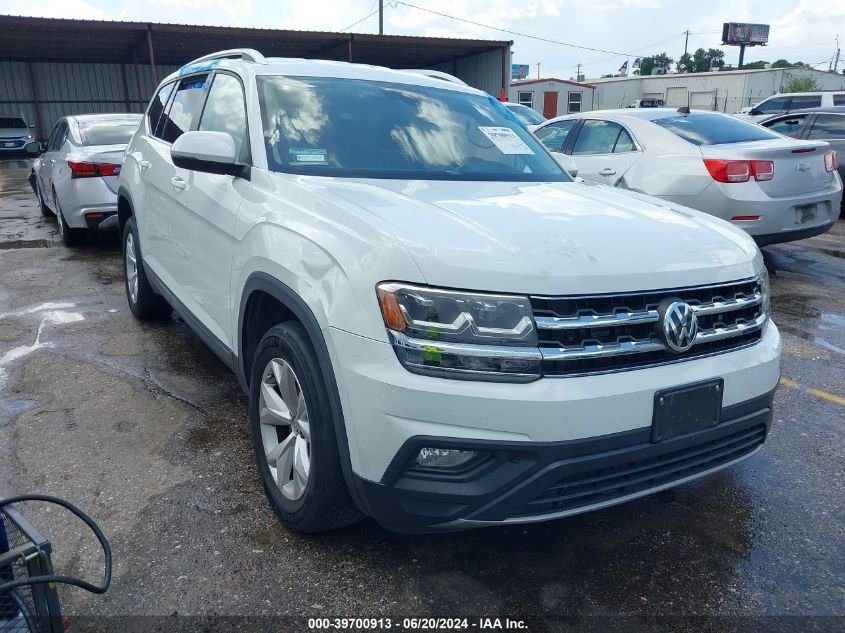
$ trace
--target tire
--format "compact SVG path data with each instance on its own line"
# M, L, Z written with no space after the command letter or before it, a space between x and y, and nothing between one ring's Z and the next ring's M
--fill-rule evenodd
M54 215L52 211L47 206L44 202L40 184L36 177L36 195L39 203L40 209L42 216L47 217Z
M130 217L125 224L122 239L122 247L125 291L130 309L134 316L140 320L152 320L169 316L172 311L169 305L164 299L152 289L145 272L137 229L134 218Z
M70 247L76 246L84 242L86 230L84 229L70 228L64 218L59 200L54 190L53 194L56 211L56 216L60 239L65 246Z
M329 396L314 351L302 326L295 322L285 322L270 329L261 340L255 353L250 382L250 421L258 471L268 498L276 514L291 529L305 533L325 532L353 524L362 518L350 495L342 473L332 411L329 405ZM296 399L294 416L273 415L272 411L292 411L285 403ZM279 388L279 377L286 388ZM301 473L306 462L305 477Z

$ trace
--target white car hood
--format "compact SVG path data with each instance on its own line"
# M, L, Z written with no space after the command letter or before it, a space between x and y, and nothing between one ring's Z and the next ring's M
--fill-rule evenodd
M375 215L394 227L397 238L414 258L428 284L455 288L539 294L597 293L666 288L723 282L752 276L761 265L758 247L744 232L716 218L654 198L591 183L527 183L329 179L310 179L322 195L348 202Z
M22 138L31 133L31 131L27 128L0 128L0 137L5 138Z

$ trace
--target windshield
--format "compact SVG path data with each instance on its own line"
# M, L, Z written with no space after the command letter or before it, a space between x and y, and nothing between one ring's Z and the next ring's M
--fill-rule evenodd
M760 126L725 115L704 113L690 116L675 116L667 118L653 120L653 123L665 128L685 140L698 146L735 143L763 140L777 139L779 136Z
M18 117L0 117L0 128L13 128L18 129L23 128L27 128L27 126L23 119Z
M138 117L124 120L92 121L80 122L78 125L81 143L85 146L121 144L128 144L132 136L138 128L141 120L140 114Z
M527 125L536 125L544 122L547 120L538 113L529 107L521 104L515 104L507 106L521 121Z
M387 82L317 77L259 76L258 83L264 138L269 168L274 171L325 176L435 180L566 181L570 179L535 138L495 98L453 90Z

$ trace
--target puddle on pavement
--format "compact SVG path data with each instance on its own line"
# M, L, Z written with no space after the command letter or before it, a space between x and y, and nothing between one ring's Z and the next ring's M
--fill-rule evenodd
M35 248L47 248L52 246L52 244L49 240L43 239L33 239L31 240L13 240L0 242L0 250L11 250Z
M845 356L845 349L841 348L831 343L824 338L797 327L785 324L778 324L778 329L807 341L817 346L840 355Z

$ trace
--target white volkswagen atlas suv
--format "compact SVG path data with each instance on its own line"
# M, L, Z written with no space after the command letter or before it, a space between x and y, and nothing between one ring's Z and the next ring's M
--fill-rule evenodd
M722 220L664 201L571 178L549 153L500 103L482 91L453 82L376 67L314 60L266 59L256 51L235 49L196 60L163 81L127 151L119 180L119 210L129 307L140 320L176 311L237 375L249 397L251 430L259 472L271 505L285 524L303 532L329 531L369 515L391 530L419 532L546 520L609 506L713 473L755 454L767 437L779 373L780 337L769 317L769 286L760 251L750 237Z

